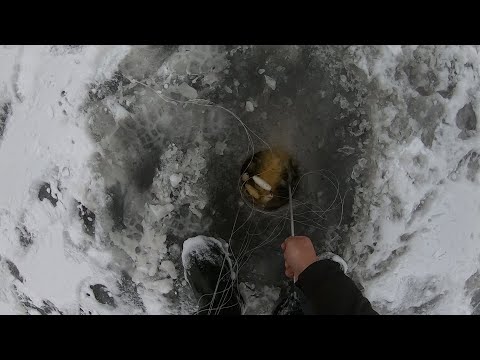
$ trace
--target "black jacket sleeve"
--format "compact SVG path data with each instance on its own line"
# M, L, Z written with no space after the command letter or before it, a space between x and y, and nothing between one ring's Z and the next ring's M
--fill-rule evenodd
M362 294L355 284L349 277L345 275L338 263L330 260L321 260L312 264L299 275L296 284L304 294L314 314L372 315L378 315L372 308L370 303Z

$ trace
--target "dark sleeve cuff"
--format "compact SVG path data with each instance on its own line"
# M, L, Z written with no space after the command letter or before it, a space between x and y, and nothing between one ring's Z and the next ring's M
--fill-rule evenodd
M308 301L310 306L316 314L376 314L369 302L362 294L351 279L343 273L341 266L337 263L331 260L321 260L312 264L300 274L296 284L304 294Z
M299 276L297 280L296 284L302 291L307 297L315 296L322 287L326 285L325 283L330 279L336 279L341 277L342 275L345 276L338 263L331 260L320 260L313 263L304 270Z

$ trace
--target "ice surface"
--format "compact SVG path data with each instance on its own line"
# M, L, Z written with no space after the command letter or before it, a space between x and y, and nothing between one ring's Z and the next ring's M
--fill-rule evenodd
M480 314L480 225L478 114L480 110L478 46L4 46L0 48L0 254L0 314L165 314L192 313L195 303L183 276L181 250L185 240L200 235L231 240L229 250L235 257L231 265L238 276L250 313L269 313L286 283L279 244L289 232L282 219L283 209L273 215L255 212L241 201L237 188L241 166L252 150L243 125L227 111L215 107L165 101L166 97L181 101L206 99L235 113L250 130L255 151L270 145L283 145L295 156L302 174L322 168L323 172L304 177L296 195L297 230L313 238L317 252L335 252L348 262L349 273L381 314ZM245 224L232 234L232 228Z

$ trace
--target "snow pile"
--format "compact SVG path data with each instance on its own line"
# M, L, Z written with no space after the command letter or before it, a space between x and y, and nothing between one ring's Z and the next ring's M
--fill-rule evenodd
M406 314L414 313L467 314L474 312L478 302L480 243L480 216L479 169L477 118L480 108L478 93L479 65L477 48L464 46L401 47L357 48L355 64L363 73L369 92L367 107L372 129L372 138L352 177L358 182L355 198L356 225L351 229L351 246L346 256L369 297L380 312Z

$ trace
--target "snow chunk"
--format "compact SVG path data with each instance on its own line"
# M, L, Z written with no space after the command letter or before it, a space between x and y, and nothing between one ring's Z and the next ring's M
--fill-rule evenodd
M246 111L251 112L255 111L254 110L254 106L252 102L251 101L247 101L245 107Z
M173 262L169 260L164 260L160 265L160 269L165 271L172 279L177 279L178 275L177 271Z
M183 174L179 173L181 174L174 174L170 175L169 179L172 186L174 188L178 187L183 178Z
M156 217L159 220L163 218L167 215L174 210L174 206L171 204L167 204L165 205L149 205L149 207L152 212Z
M277 89L276 88L276 80L271 77L267 75L264 75L267 86L268 86L273 90Z
M157 281L156 283L161 294L166 294L173 290L173 283L172 279L168 279L162 279Z

